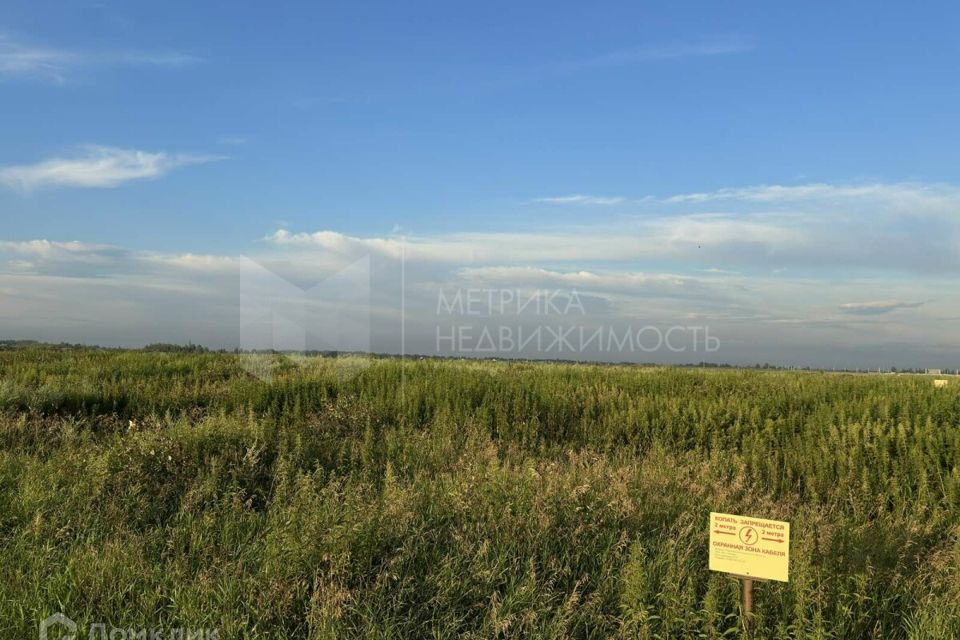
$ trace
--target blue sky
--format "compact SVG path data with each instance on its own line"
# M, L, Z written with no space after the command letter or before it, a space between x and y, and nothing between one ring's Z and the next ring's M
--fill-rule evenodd
M583 274L609 280L595 291L618 321L642 318L661 323L697 316L728 330L726 360L834 365L924 363L936 354L960 355L955 337L935 329L960 316L955 304L960 203L960 92L954 79L960 52L960 9L952 4L811 3L773 6L768 3L287 3L281 8L260 3L12 2L0 18L0 264L0 308L9 335L139 344L154 339L216 341L208 329L174 321L117 333L115 300L68 323L68 292L112 282L138 290L138 306L126 325L170 307L209 311L195 300L148 297L161 281L194 287L210 274L174 275L141 266L203 255L210 261L301 251L396 260L389 243L402 236L428 268L412 270L424 290L420 321L429 326L431 292L443 286L584 287ZM683 282L684 295L645 290L653 282Z

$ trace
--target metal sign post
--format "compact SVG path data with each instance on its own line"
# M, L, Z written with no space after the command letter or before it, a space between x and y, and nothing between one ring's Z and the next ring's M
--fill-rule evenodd
M752 637L753 627L753 586L754 580L750 578L743 577L739 578L742 586L742 616L744 627L749 638Z
M752 634L755 627L755 620L753 616L754 592L754 587L755 583L761 583L767 581L742 575L730 575L739 581L741 589L741 621L748 638L753 638Z
M743 627L746 632L749 639L753 637L753 582L763 582L763 580L757 580L743 576L739 576L740 580L740 598L743 621Z

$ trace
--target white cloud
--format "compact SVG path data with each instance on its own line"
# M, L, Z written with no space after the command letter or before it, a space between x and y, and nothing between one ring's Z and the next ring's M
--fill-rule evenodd
M702 270L706 273L718 275L739 275L740 272L714 267L713 267Z
M604 257L622 260L631 249L638 260L665 259L681 260L690 267L736 270L750 266L781 274L790 269L863 268L912 272L956 272L960 266L960 187L949 184L909 182L884 183L873 182L840 184L758 185L624 200L633 211L635 224L631 227L620 222L619 239L607 228ZM574 252L592 242L599 225L573 238L574 248L564 245L558 252Z
M31 78L60 83L68 81L72 74L83 68L126 66L152 66L177 67L196 63L200 58L177 52L144 52L128 51L98 52L82 51L27 44L0 33L0 78Z
M466 285L512 289L541 290L545 289L574 290L596 294L611 294L618 298L626 297L693 298L704 299L718 297L721 289L705 280L677 274L661 272L647 272L615 271L603 273L585 270L575 271L562 271L536 267L492 266L488 267L464 268L456 272L457 279Z
M880 315L903 309L914 309L923 306L925 302L904 302L903 301L878 301L847 303L840 305L841 310L845 313L860 315Z
M625 202L627 198L619 197L614 197L596 196L581 194L573 194L573 195L550 197L544 197L535 199L536 202L552 204L592 205L596 205L603 206L620 204Z
M73 241L64 242L40 239L27 241L0 241L0 273L6 270L39 274L85 277L122 273L124 269L132 270L132 254L125 249L114 246ZM3 262L4 254L19 257Z
M0 241L0 252L7 252L46 258L59 254L68 254L79 255L85 253L92 253L111 248L107 245L92 244L75 241L60 242L41 239L26 241Z
M268 242L278 246L284 246L319 249L339 254L353 254L363 251L369 251L399 259L404 250L404 241L399 239L381 238L364 238L354 237L331 231L322 231L311 233L292 233L284 229L280 229L266 238Z
M730 271L752 270L783 274L788 269L823 271L854 268L907 273L956 273L960 268L960 221L946 216L921 219L909 214L870 208L868 214L850 215L848 210L804 212L701 213L648 215L629 221L578 228L559 228L523 233L465 233L399 237L360 238L329 231L296 234L282 229L267 238L268 244L303 251L327 251L342 255L356 255L364 251L396 259L404 252L408 261L437 262L477 266L494 265L535 265L565 263L623 263L632 267L669 262L692 270L719 269Z
M960 189L949 185L902 182L896 183L834 184L816 183L797 185L761 185L742 187L730 187L707 192L679 194L661 198L649 198L644 201L671 204L694 204L728 202L750 203L764 205L805 204L821 206L848 207L852 205L874 206L879 205L886 209L895 209L920 213L949 209L956 210L960 204Z
M108 52L87 54L83 57L91 64L99 64L105 66L115 65L148 66L177 67L195 64L203 60L199 57L178 52Z
M771 206L776 207L804 207L808 210L818 209L826 213L845 213L870 207L907 213L960 212L960 188L947 184L912 182L883 183L879 182L842 184L812 183L793 185L768 184L737 187L726 187L712 191L684 193L664 196L650 195L632 198L623 196L597 196L582 194L536 198L534 202L557 204L603 205L626 204L645 210L653 207L690 205L734 204L755 207Z
M247 138L242 136L238 136L224 135L226 136L221 136L217 139L217 143L219 144L231 146L240 146L246 144L250 140Z
M199 272L203 271L212 273L243 272L248 266L249 261L238 257L207 254L184 253L172 255L152 254L143 258L160 265L180 268Z
M726 246L741 246L748 244L766 247L771 251L803 246L811 242L809 232L796 223L804 221L798 217L776 216L735 216L727 214L695 214L683 216L666 217L653 221L649 225L654 232L657 246L690 249L694 244L698 250L707 245L708 250Z
M222 156L182 154L171 154L164 152L152 152L103 146L90 145L81 148L79 153L71 157L52 158L35 164L0 167L0 184L24 193L40 188L61 187L112 188L129 181L159 177L179 167L221 160Z
M609 67L696 57L711 57L745 53L755 50L754 44L740 38L727 37L698 41L669 43L643 46L603 54L568 65L569 69L574 70Z

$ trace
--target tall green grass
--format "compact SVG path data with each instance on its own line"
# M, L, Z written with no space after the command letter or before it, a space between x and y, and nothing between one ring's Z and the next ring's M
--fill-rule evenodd
M274 357L266 365L268 381L252 376L243 356L31 348L0 352L0 638L34 638L39 620L61 610L87 629L92 622L127 628L217 627L221 638L741 638L737 581L707 570L708 512L731 512L792 521L790 582L757 586L756 616L759 638L960 638L960 397L955 386L937 390L922 376L879 376L517 363Z

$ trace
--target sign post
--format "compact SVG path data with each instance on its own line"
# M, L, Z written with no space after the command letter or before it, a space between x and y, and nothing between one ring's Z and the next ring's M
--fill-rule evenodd
M744 625L748 634L752 633L753 621L752 615L753 605L753 580L749 578L740 578L742 589L742 605Z
M753 627L753 587L755 581L774 580L788 582L790 523L722 513L710 513L710 528L709 570L731 574L742 582L742 610L744 626L749 635Z

